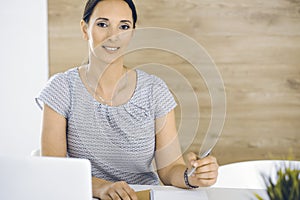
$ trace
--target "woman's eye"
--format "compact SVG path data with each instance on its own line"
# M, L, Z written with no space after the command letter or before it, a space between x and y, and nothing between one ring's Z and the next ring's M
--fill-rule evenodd
M122 25L121 24L120 29L125 30L127 30L131 27L128 25Z
M105 28L109 26L107 24L103 22L99 22L98 24L97 22L97 26L102 27L100 28Z

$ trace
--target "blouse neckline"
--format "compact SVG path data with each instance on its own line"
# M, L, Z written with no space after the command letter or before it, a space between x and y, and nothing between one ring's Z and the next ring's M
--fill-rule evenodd
M136 85L133 93L131 97L125 103L118 105L114 106L113 104L112 106L99 101L91 94L85 86L80 77L79 72L79 67L77 67L75 71L76 71L76 76L77 80L82 88L83 88L87 96L95 103L99 105L101 105L107 107L114 108L123 107L127 105L132 102L135 98L137 91L139 87L140 81L140 71L136 69L134 70L136 73Z

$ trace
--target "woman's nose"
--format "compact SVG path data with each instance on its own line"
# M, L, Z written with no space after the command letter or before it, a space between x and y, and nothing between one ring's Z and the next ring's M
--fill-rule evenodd
M115 28L110 28L108 32L108 40L114 42L118 41L120 39L119 36L119 30Z

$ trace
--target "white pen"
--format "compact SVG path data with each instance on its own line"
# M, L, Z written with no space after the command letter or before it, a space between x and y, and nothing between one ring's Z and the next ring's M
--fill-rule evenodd
M212 148L208 150L201 155L200 158L201 159L208 156L210 153L212 149ZM196 169L194 166L187 175L189 176L187 177L191 176L195 171Z

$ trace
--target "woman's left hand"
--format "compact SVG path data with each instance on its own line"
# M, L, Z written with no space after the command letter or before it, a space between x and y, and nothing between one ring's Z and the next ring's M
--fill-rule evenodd
M189 184L195 186L205 187L213 185L216 182L218 174L218 170L219 166L215 157L211 156L210 155L206 157L201 159L197 159L197 155L196 154L191 152L187 156L188 163L189 165L189 170L193 167L197 168L196 169L193 174L189 177L188 178Z

